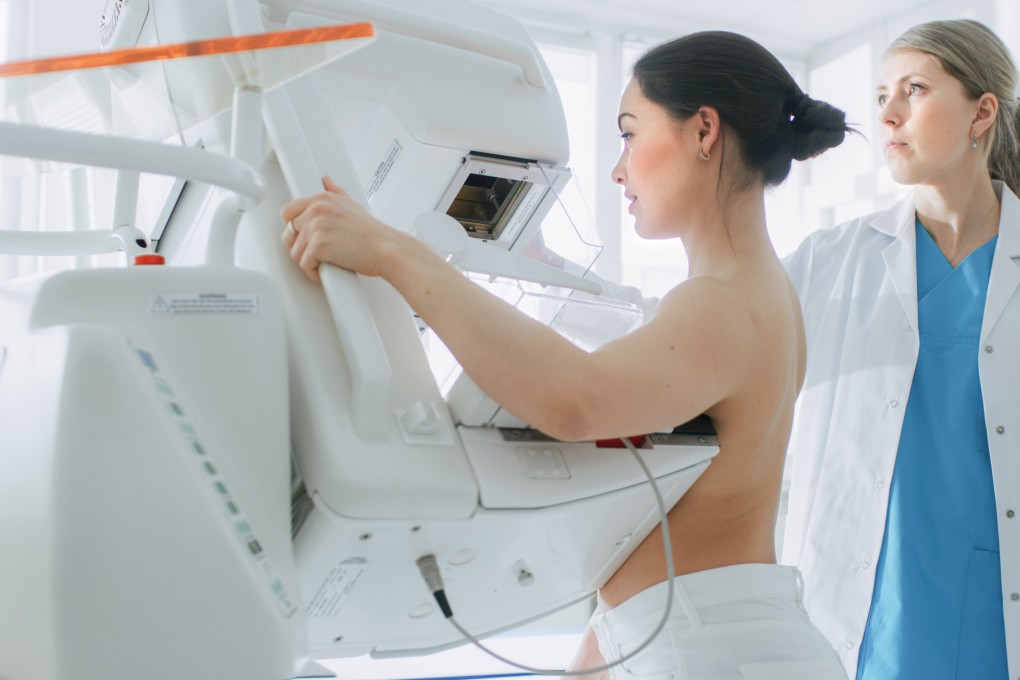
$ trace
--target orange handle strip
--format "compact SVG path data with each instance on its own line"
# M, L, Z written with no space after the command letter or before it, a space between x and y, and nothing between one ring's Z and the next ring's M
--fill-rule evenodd
M130 64L134 63L258 50L323 42L374 37L374 29L371 23L354 23L234 37L227 37L166 45L123 49L102 53L91 53L12 62L0 65L0 77L8 77Z

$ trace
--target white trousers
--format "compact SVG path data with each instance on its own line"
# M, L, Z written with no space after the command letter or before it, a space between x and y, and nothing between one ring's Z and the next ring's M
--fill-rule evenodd
M649 680L848 680L842 665L827 639L814 627L802 605L802 580L796 567L768 564L743 564L688 574L674 579L674 601L669 619L657 638L637 656L610 670L611 679L643 678ZM640 592L616 607L595 615L591 623L606 662L615 661L638 647L658 625L667 601L668 585L665 581Z

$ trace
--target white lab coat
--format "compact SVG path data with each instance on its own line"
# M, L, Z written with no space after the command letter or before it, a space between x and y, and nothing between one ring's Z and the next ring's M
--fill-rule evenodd
M883 539L889 491L906 406L919 351L914 218L914 205L909 197L888 210L812 234L784 263L799 293L804 314L808 353L806 382L798 405L790 451L792 474L782 562L799 566L805 578L805 604L812 618L837 648L850 677L855 677L859 649L872 600L874 573ZM1020 200L999 182L1002 210L982 326L978 361L996 499L1007 646L1010 678L1020 678L1020 515L1020 411Z

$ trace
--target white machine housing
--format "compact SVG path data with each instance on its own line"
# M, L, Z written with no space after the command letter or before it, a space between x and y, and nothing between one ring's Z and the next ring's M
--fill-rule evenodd
M0 676L13 679L75 680L122 676L127 668L148 678L293 678L306 654L305 624L290 543L286 350L280 297L276 285L264 275L234 268L134 268L72 271L23 279L0 287L0 410L0 540L4 546L0 583Z
M152 388L153 372L132 346L146 351L200 421L196 428L222 455L221 464L274 563L286 565L293 547L293 573L277 565L277 579L256 579L230 603L222 621L192 621L181 609L168 609L167 620L204 630L232 626L239 637L259 626L294 647L294 658L425 653L465 642L439 612L415 565L419 556L436 555L454 613L464 627L482 636L521 625L591 596L656 526L661 514L641 469L624 449L552 441L497 406L458 370L441 386L425 346L435 344L401 297L385 282L324 267L322 287L304 277L281 244L279 208L287 199L321 190L321 177L327 174L386 222L412 233L420 215L437 211L459 219L471 238L475 261L500 251L499 274L478 281L576 341L578 319L616 335L641 322L637 308L570 290L593 290L584 275L592 260L541 269L570 255L553 251L544 229L577 228L560 201L569 179L566 125L554 81L531 38L516 20L464 0L237 0L150 3L137 31L138 45L154 39L156 21L164 43L342 22L371 21L378 31L375 43L263 96L265 143L237 149L262 177L266 194L242 219L235 249L238 267L167 267L162 274L111 272L63 275L3 289L0 300L19 312L0 329L0 403L10 405L1 431L21 432L27 450L48 439L25 429L19 399L40 371L48 375L50 411L96 377L67 348L115 346L126 382L109 399L129 405L138 423L168 432L152 468L122 475L115 462L134 447L127 440L111 443L99 480L115 488L151 474L174 455L193 465L195 453L173 428L175 412L155 396L133 399L127 395ZM169 484L190 488L210 507L189 503L180 520L209 525L196 534L234 557L214 564L204 549L188 574L216 591L229 573L252 573L251 559L215 500L218 489L193 468ZM718 451L711 433L653 433L643 452L669 507L683 495ZM238 289L267 301L257 321L221 315L180 320L179 331L160 325L151 297L172 284L189 294ZM166 222L150 229L172 264L189 264L211 228L207 205L221 198L219 190L191 181ZM48 466L62 468L73 452L105 448L114 410L99 400L51 416L58 442L77 436L72 448L53 447ZM178 144L229 153L230 119L193 120L177 111ZM11 366L12 357L29 355L38 334L57 337L48 350L69 369L53 375L38 362ZM109 532L62 517L75 532L105 539L110 559L155 546L117 543L117 523ZM55 587L42 621L14 641L51 633L67 601L64 587ZM196 89L166 101L201 101L205 79L190 80L169 66L158 87ZM62 553L68 532L50 532L53 543L30 559L42 562ZM252 611L284 600L296 606L288 615ZM46 326L28 321L50 307L65 310ZM145 74L134 73L116 89L147 88ZM109 579L135 583L158 570L131 576L130 565ZM78 302L78 283L94 302L65 308L59 295ZM50 504L66 487L48 486L43 498ZM266 642L266 655L278 660L281 647ZM96 641L92 653L106 657L114 652ZM111 32L112 41L133 39L125 29ZM159 516L170 532L178 512ZM512 264L530 284L504 273ZM275 668L249 677L280 678ZM592 253L582 228L580 252ZM23 479L38 486L45 470ZM230 632L221 658L230 658ZM0 671L21 680L20 669ZM220 642L210 636L209 656ZM252 651L264 643L248 637Z
M313 656L420 653L464 642L443 619L416 571L416 559L428 553L438 556L454 613L466 628L483 635L531 621L592 595L658 523L660 514L639 467L625 450L549 441L510 417L511 429L494 427L495 413L472 420L489 400L462 374L453 390L461 408L451 408L433 377L412 312L385 281L360 280L394 377L383 436L361 437L352 421L350 362L330 325L365 322L329 306L318 287L303 277L280 246L278 208L300 184L284 137L267 112L267 128L281 171L269 160L261 169L269 190L261 205L247 215L238 244L238 264L265 271L284 284L291 354L293 448L308 498L296 518L295 552L309 619L309 640ZM362 195L376 216L410 233L419 214L435 209L459 217L452 197L471 192L466 164L501 164L510 179L529 175L551 187L538 202L557 203L557 178L565 176L568 153L565 121L555 84L528 35L516 21L468 2L382 2L368 15L366 3L300 3L301 12L284 13L283 3L272 3L271 17L287 26L302 27L339 18L374 20L380 35L374 44L286 88L320 172ZM488 34L518 41L535 55L544 86L535 86L520 66L430 38L389 32L385 20L403 12L458 25L453 35ZM666 436L646 456L671 506L705 468L716 447L692 437L672 446ZM547 204L515 228L507 228L487 246L523 252L552 207ZM554 325L576 301L561 290L557 310L547 320ZM606 302L603 318L616 318L620 307ZM528 296L518 287L516 301Z

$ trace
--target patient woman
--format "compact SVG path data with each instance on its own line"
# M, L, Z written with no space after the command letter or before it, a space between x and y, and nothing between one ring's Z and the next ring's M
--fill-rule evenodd
M479 387L513 414L549 436L570 442L665 431L706 413L716 428L721 449L707 470L668 514L677 577L671 619L652 645L607 673L610 678L761 678L846 678L837 656L802 609L799 572L775 562L774 527L793 408L803 380L805 349L799 302L770 241L765 222L764 190L785 180L793 159L804 160L842 142L846 130L843 112L806 96L775 57L750 39L726 32L703 32L664 43L642 55L622 96L618 121L625 147L611 177L623 187L638 234L647 239L680 238L689 258L689 277L667 294L644 326L593 351L585 351L477 286L420 241L377 220L327 178L324 192L285 204L283 241L302 270L315 281L320 262L387 280L442 339ZM654 531L598 592L599 604L572 667L579 670L614 661L640 645L657 626L668 595L662 535Z

